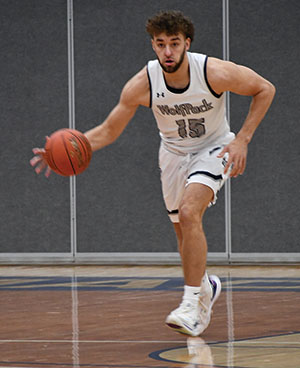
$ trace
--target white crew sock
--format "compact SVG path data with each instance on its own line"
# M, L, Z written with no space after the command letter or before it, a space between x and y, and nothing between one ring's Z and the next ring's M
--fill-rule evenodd
M192 286L184 285L184 291L183 300L187 301L193 304L197 304L199 299L201 287L196 287Z
M183 300L187 300L192 303L194 304L198 302L200 295L203 296L207 294L208 294L209 298L212 292L211 285L209 281L208 274L205 272L201 282L201 286L197 287L193 286L184 285L184 291Z

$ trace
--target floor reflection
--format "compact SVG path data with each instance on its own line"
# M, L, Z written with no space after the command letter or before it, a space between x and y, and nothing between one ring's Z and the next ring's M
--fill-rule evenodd
M214 363L213 358L212 351L209 345L205 341L205 340L199 337L188 337L186 341L186 347L180 347L164 350L160 352L157 357L160 360L177 363L187 363L182 367L187 368L193 368L203 366L210 368L214 368Z
M214 363L211 349L210 349L209 345L207 345L203 339L199 337L192 337L187 339L187 348L189 360L189 364L185 367L188 368L195 368L195 364L200 365L198 364L204 365L210 368L214 368Z

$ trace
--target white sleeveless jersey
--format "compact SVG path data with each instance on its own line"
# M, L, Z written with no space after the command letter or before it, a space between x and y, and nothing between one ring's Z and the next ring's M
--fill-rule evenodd
M226 119L224 98L224 94L218 95L211 89L207 81L206 74L206 68L207 56L202 54L187 52L188 56L190 72L190 83L188 88L184 92L180 93L167 86L164 77L163 72L158 60L153 60L148 62L147 70L150 84L151 102L150 102L160 133L161 138L165 148L172 152L182 154L191 153L196 152L215 143L219 144L223 142L227 145L227 140L231 140L234 134L230 132L229 126ZM228 137L225 142L224 137Z

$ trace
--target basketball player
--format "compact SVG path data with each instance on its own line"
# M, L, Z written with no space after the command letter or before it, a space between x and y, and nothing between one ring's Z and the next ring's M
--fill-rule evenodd
M272 102L275 92L274 85L247 67L189 51L194 35L194 27L191 20L178 11L166 11L155 15L147 21L146 28L151 37L152 47L157 57L147 65L127 82L123 89L118 103L103 123L85 133L91 144L94 152L112 143L120 136L140 105L152 108L160 132L161 142L159 157L161 172L162 189L166 207L176 233L182 262L185 283L183 298L179 307L170 313L166 320L166 324L176 331L193 336L199 336L209 325L212 307L221 292L221 284L218 276L208 276L206 272L207 244L202 224L202 220L205 210L216 201L218 192L228 177L236 177L244 173L246 162L248 146L256 129L264 117ZM237 135L231 132L225 116L224 91L229 91L241 95L253 96L247 117ZM35 172L39 173L47 166L42 149L34 149L35 156L32 160L32 166L37 165ZM50 173L49 166L46 170L46 176Z

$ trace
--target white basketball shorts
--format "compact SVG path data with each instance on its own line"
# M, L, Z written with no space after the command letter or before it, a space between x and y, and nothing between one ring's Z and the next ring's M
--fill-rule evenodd
M201 183L211 188L214 193L214 197L209 206L215 204L217 199L217 194L229 176L230 170L224 175L224 171L227 161L228 156L227 152L223 158L217 158L218 155L227 143L225 144L216 144L208 147L196 153L181 155L176 154L169 151L161 144L159 155L159 162L161 173L162 192L166 207L171 221L175 223L179 221L178 213L179 205L183 196L184 191L187 186L192 183Z

